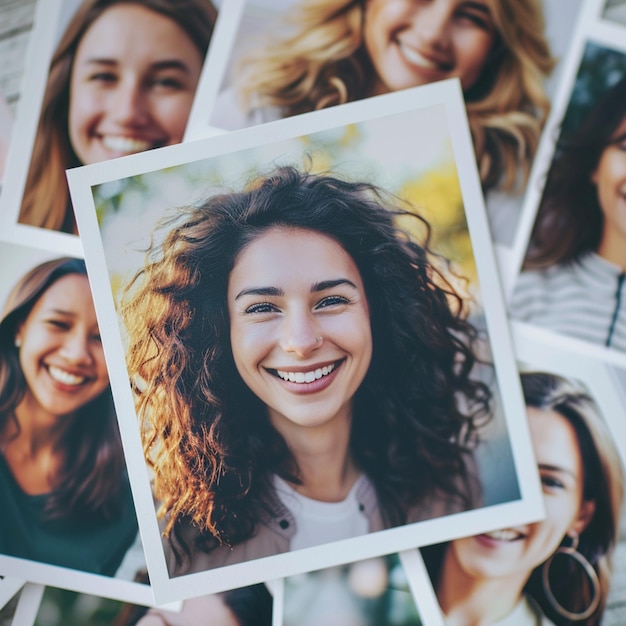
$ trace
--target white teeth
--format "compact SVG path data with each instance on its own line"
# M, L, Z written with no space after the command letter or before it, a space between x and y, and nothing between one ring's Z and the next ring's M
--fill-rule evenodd
M151 148L154 143L143 140L120 136L108 135L102 135L102 144L108 149L116 152L129 153L133 153L142 152Z
M503 541L512 541L521 537L521 533L510 529L506 529L502 530L494 531L486 533L487 536L496 540Z
M414 49L405 45L401 42L399 42L399 47L403 55L411 63L417 66L430 70L436 70L441 69L439 64L428 59Z
M48 371L51 377L55 380L63 384L77 386L86 381L86 377L78 376L70 373L64 370L54 366L48 366Z
M306 372L291 372L276 370L279 377L287 381L299 383L310 383L331 373L335 368L335 364L334 364Z

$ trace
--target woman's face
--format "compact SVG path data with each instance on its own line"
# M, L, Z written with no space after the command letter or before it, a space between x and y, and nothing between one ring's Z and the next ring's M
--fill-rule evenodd
M364 44L377 76L374 94L399 90L449 78L459 77L464 91L473 85L481 74L496 37L496 32L489 0L366 0L364 31Z
M592 175L592 182L596 185L598 199L604 218L604 233L603 242L605 246L611 242L623 252L626 240L626 116L611 137L611 142L602 152L597 166Z
M521 578L525 581L535 567L546 561L557 549L565 536L573 531L580 534L593 514L594 504L582 500L583 468L577 436L574 429L567 419L553 411L528 408L529 425L535 453L543 488L546 519L540 522L521 525L451 542L452 555L465 573L474 578Z
M43 293L19 328L15 338L19 351L19 361L27 386L24 402L28 403L31 411L43 412L54 418L73 414L77 410L98 396L108 387L109 380L87 276L70 274L57 280Z
M275 227L260 236L240 252L229 278L228 299L232 352L237 369L247 386L267 407L271 421L281 434L294 426L310 428L321 427L351 416L352 400L368 369L372 354L372 340L368 305L360 274L352 258L334 239L316 232Z
M77 47L70 78L69 130L71 146L82 163L87 164L181 142L199 77L203 60L200 53L184 30L172 20L154 11L136 4L118 4L106 9L87 30Z

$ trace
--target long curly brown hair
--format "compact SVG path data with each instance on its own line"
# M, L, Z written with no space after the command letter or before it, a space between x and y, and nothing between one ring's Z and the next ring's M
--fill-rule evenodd
M466 453L476 438L477 423L491 414L489 387L470 376L477 359L471 346L478 333L468 320L465 303L435 266L428 245L430 230L425 220L409 212L373 184L345 181L331 175L313 175L283 166L238 192L215 195L199 206L178 208L162 221L143 265L126 289L121 310L127 334L127 364L137 392L137 405L147 460L154 471L155 491L168 518L166 534L189 522L200 530L200 548L209 551L221 543L236 545L253 535L261 511L275 511L276 499L270 478L275 474L297 483L298 467L286 442L270 424L265 406L247 387L236 370L231 351L227 293L228 279L241 249L273 227L297 228L329 235L351 255L361 275L370 309L373 347L371 366L354 399L350 449L356 464L373 482L388 525L404 524L408 509L440 492L472 507L465 461ZM393 222L400 215L411 215L426 235L419 244Z

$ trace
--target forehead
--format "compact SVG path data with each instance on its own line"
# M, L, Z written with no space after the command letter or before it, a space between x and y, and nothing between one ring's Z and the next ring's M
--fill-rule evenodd
M541 465L547 465L559 468L569 472L581 480L583 472L579 441L575 430L571 423L561 414L551 410L545 410L529 407L527 409L530 432L537 463Z
M361 277L355 262L342 246L330 236L314 231L290 228L275 227L257 237L241 251L237 257L229 278L229 286L242 283L271 286L306 285L307 291L314 282L345 277L360 285Z
M32 309L32 313L53 308L61 308L64 310L75 310L85 314L93 312L93 307L89 285L88 278L81 274L68 274L58 279L43 292L35 303Z
M189 39L187 33L173 20L166 16L146 7L131 3L124 3L111 6L102 12L87 29L80 40L76 56L83 54L113 55L118 56L129 50L140 51L146 49L160 50L164 53L178 41Z

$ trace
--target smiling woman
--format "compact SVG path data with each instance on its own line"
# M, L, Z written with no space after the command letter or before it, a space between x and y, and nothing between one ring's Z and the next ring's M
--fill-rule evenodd
M610 580L610 564L619 529L619 518L623 495L623 472L619 456L595 403L577 383L546 373L525 373L522 378L531 435L543 489L546 514L545 520L454 541L422 550L448 626L496 625L501 626L568 626L574 623L590 626L601 623Z
M0 519L0 553L100 574L113 575L137 533L137 524L127 479L103 351L84 262L77 259L62 258L39 265L21 279L8 297L0 322L0 498L3 504L3 513Z
M53 56L19 220L22 223L74 233L76 228L64 173L66 169L163 146L179 143L182 139L216 14L211 0L85 0L71 20Z
M171 576L298 549L472 508L478 504L476 477L472 473L471 450L478 422L490 415L490 392L484 383L473 379L475 328L467 321L464 302L433 264L426 236L420 244L394 226L395 216L403 215L427 233L428 225L416 215L401 210L379 189L367 183L349 182L330 175L310 175L285 166L257 180L243 191L212 196L202 206L178 208L158 226L157 243L148 252L145 264L128 287L121 310L128 336L127 363L135 388L146 457L154 472L156 497L161 500Z

